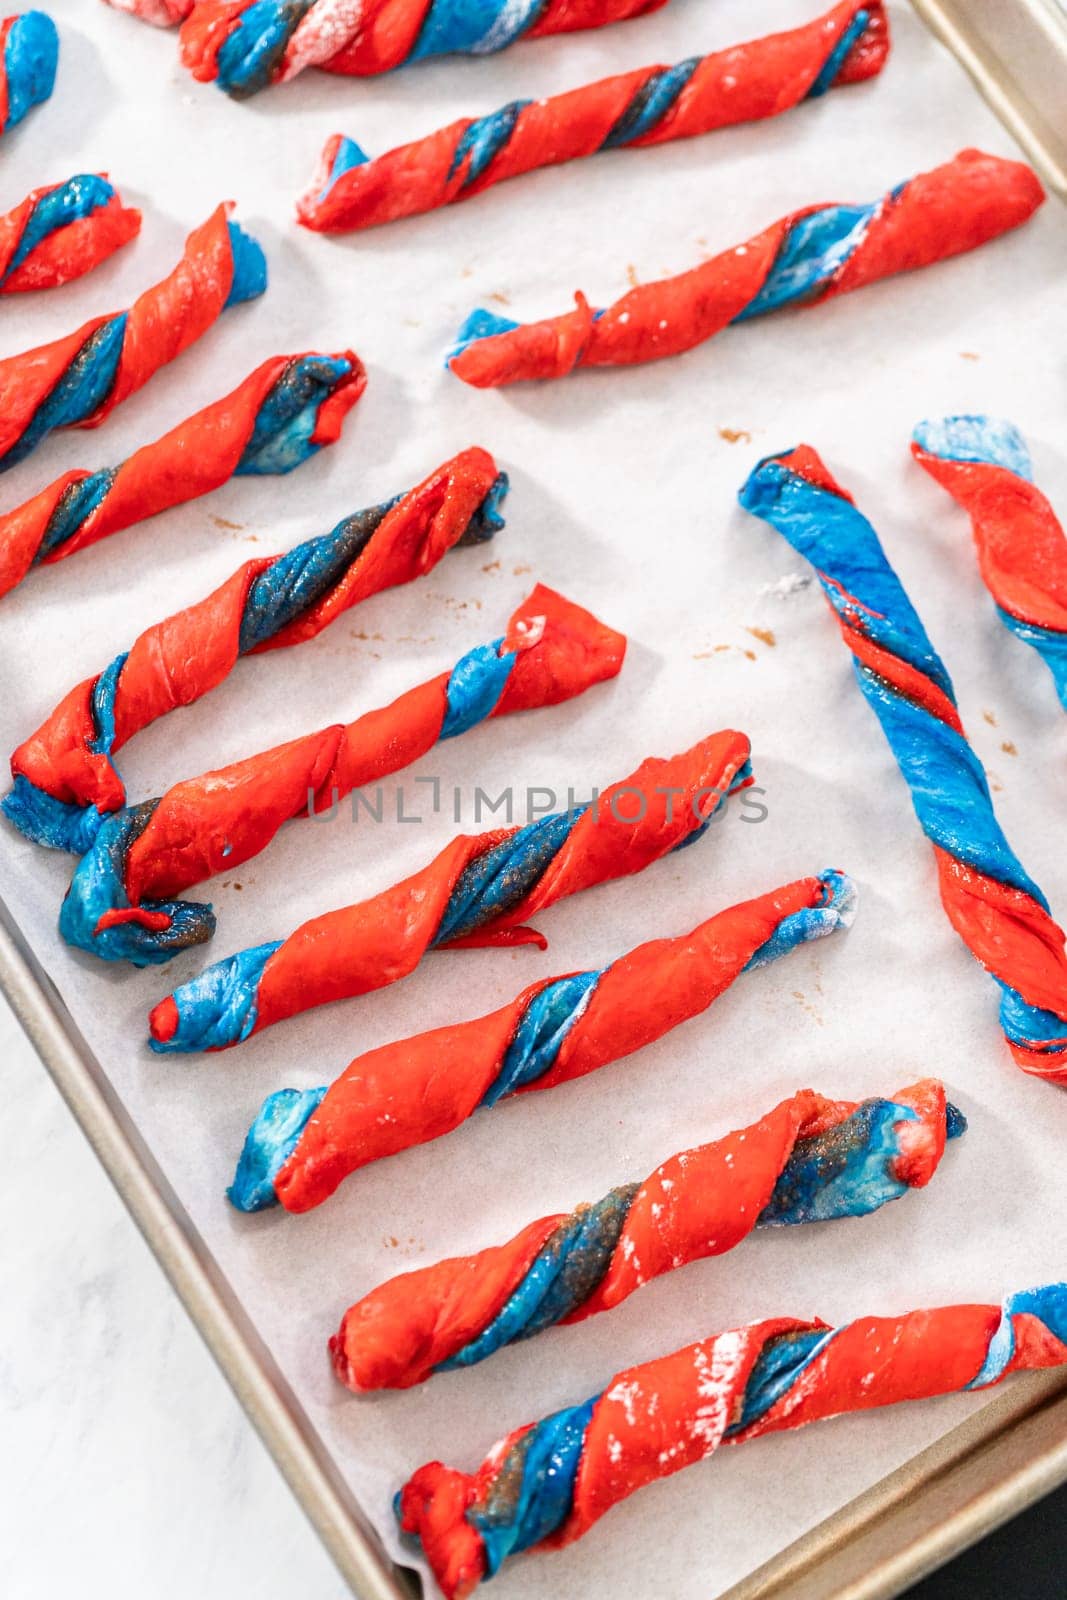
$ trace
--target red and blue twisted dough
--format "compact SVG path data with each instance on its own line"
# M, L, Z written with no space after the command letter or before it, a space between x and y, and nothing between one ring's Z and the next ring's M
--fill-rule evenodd
M31 108L46 101L53 92L58 59L59 41L54 21L44 12L31 11L9 16L0 21L0 135L21 122Z
M579 1539L607 1510L637 1490L712 1455L723 1444L736 1444L833 1416L994 1385L1015 1371L1057 1367L1067 1363L1067 1284L1056 1283L1012 1294L1001 1305L963 1304L885 1317L864 1317L835 1328L821 1321L778 1318L718 1334L662 1358L622 1371L593 1399L516 1430L500 1441L475 1473L467 1474L434 1461L420 1468L397 1495L396 1510L403 1531L417 1535L446 1600L463 1600L510 1557L531 1548L557 1549Z
M629 778L608 788L593 805L579 805L516 827L457 837L423 869L375 897L307 921L286 939L248 948L208 968L160 1002L150 1014L152 1048L163 1052L224 1048L282 1020L321 1005L371 992L411 974L430 949L547 944L525 921L567 895L636 872L700 836L726 796L751 783L748 740L741 732L725 731L710 736L679 756L646 760Z
M339 74L362 76L379 74L422 59L449 54L485 55L501 50L517 40L604 26L657 10L667 0L481 0L475 5L469 0L198 0L180 29L181 61L199 81L214 81L232 97L243 99L274 83L287 81L311 65Z
M1067 535L1046 496L1034 485L1028 448L1020 432L1009 422L982 416L956 416L922 423L916 428L911 451L922 467L949 492L970 517L983 579L996 604L1000 619L1011 632L1036 649L1051 671L1061 705L1067 710Z
M347 1310L329 1346L337 1378L356 1393L413 1386L440 1372L470 1367L505 1347L553 1326L573 1323L617 1306L648 1281L682 1266L733 1250L755 1229L864 1216L932 1180L947 1141L964 1133L967 1121L948 1101L941 1082L928 1078L894 1095L860 1103L832 1101L809 1090L800 1091L747 1128L668 1158L645 1182L621 1185L595 1204L537 1220L505 1244L393 1277Z
M40 844L84 854L106 815L126 804L126 788L113 758L133 736L176 707L192 704L223 681L242 656L298 644L314 637L363 599L428 573L452 546L486 542L503 523L499 510L508 481L487 452L474 446L454 457L405 494L342 519L329 533L305 541L284 554L248 561L206 598L148 628L101 672L79 683L11 757L13 787L0 806L13 825ZM205 429L184 424L176 432L179 457L192 450L205 474L245 460L261 399L285 384L290 362L276 357L259 369L232 397L199 415ZM81 525L84 542L114 531L113 519L144 505L144 481L133 469L143 457L159 450L160 488L167 486L171 453L163 440L121 467L111 492ZM326 443L341 425L342 409L362 391L362 367L354 361L352 372L319 409L311 443ZM188 498L192 477L174 480ZM304 358L329 369L336 358ZM270 435L263 443L269 461L273 447ZM114 503L115 488L130 492Z
M384 1046L355 1058L330 1087L284 1089L269 1096L249 1130L228 1196L238 1210L256 1211L280 1202L290 1212L305 1212L326 1200L346 1177L367 1164L451 1132L482 1107L491 1107L514 1094L546 1090L594 1071L645 1046L707 1008L745 971L765 965L808 940L825 937L850 924L854 913L855 888L845 875L833 871L798 881L715 915L684 936L647 942L604 968L539 980L495 1013ZM485 931L484 904L475 899L461 927ZM592 1229L606 1237L613 1199ZM434 944L452 935L447 919ZM457 885L462 910L464 881Z
M810 446L802 446L760 462L740 492L741 505L773 526L814 568L852 656L859 687L876 714L908 786L920 825L934 848L942 904L956 931L1001 987L1000 1022L1015 1060L1025 1071L1053 1082L1067 1083L1067 964L1063 930L1052 920L1045 897L1015 856L996 818L985 774L963 731L951 679L871 527Z
M97 427L119 405L205 333L226 308L260 296L266 288L266 263L260 246L227 217L232 207L224 202L187 240L181 260L169 276L142 294L127 311L91 319L71 335L0 362L0 472L23 460L55 427Z
M162 796L116 812L104 822L75 872L60 914L60 930L67 941L104 959L155 965L213 936L215 921L211 906L170 897L222 870L234 868L263 851L286 821L333 808L348 793L411 765L440 741L460 735L487 718L561 703L618 674L625 653L625 638L586 610L540 584L510 618L504 637L469 651L450 669L348 724L335 724L175 786Z
M0 515L0 597L16 587L34 566L60 561L140 521L217 489L231 477L288 473L339 437L344 417L366 389L366 372L353 351L328 354L312 352L269 358L233 392L189 418L114 468L69 471L20 507Z
M879 73L887 57L890 36L881 0L841 0L829 12L804 26L668 67L658 65L620 74L547 99L515 101L479 119L466 118L371 161L354 141L335 134L326 144L316 177L296 208L299 221L324 233L349 231L425 212L472 196L497 183L536 169L612 149L648 147L779 114L838 85L857 82Z
M446 362L454 374L475 387L495 387L519 381L564 377L579 367L624 365L660 359L691 349L727 327L784 307L814 305L897 273L923 267L977 247L1028 220L1045 198L1039 180L1027 165L967 149L950 162L905 182L871 205L825 205L794 212L755 237L681 275L636 287L604 311L594 311L579 291L574 311L538 322L522 325L478 309L464 323Z
M118 194L104 174L78 174L62 183L34 189L21 203L0 218L0 294L54 288L86 275L138 234L142 215L137 209L124 206Z

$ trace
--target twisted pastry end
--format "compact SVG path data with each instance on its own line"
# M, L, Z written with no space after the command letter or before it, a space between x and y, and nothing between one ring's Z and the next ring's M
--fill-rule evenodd
M142 215L136 208L126 207L104 174L80 174L61 184L34 189L16 208L0 218L0 294L58 287L88 273L139 233Z
M1051 672L1061 704L1067 710L1067 535L1046 496L1033 484L1029 452L1020 431L1009 422L982 416L956 416L922 423L915 430L911 452L922 467L947 490L970 517L982 577L996 604L1000 619L1011 632L1037 650Z

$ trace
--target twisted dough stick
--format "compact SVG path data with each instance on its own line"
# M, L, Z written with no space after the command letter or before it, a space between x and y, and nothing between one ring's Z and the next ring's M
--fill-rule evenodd
M200 82L216 81L231 97L243 99L273 83L287 81L311 65L344 75L375 75L421 59L449 54L485 55L503 49L518 39L593 28L639 16L659 8L667 0L482 0L477 5L468 0L198 0L180 31L181 60Z
M555 1325L572 1323L619 1305L647 1281L677 1268L734 1249L755 1228L864 1216L931 1180L947 1142L965 1132L966 1120L946 1099L942 1083L929 1078L886 1099L836 1103L805 1089L742 1131L673 1156L642 1183L624 1184L596 1204L534 1222L506 1244L393 1277L347 1310L329 1346L337 1378L355 1392L411 1387L438 1372L471 1366L503 1347Z
M53 91L58 60L59 41L54 22L47 14L37 11L8 16L0 22L0 135L20 122L31 108L49 99Z
M261 295L266 287L266 263L259 245L227 218L232 206L225 202L187 239L182 259L168 277L143 293L128 311L91 319L72 335L0 362L0 472L25 458L55 427L95 427L158 371L203 335L224 309Z
M325 355L316 353L273 357L256 369L237 390L191 417L117 467L67 472L21 507L0 516L0 597L15 587L35 565L60 561L138 522L217 489L231 477L289 472L339 437L344 417L364 392L367 374L353 351Z
M1067 536L1048 500L1033 483L1029 453L1022 435L1011 423L980 416L958 416L919 424L911 446L914 457L970 516L982 576L997 605L999 617L1008 629L1037 650L1051 671L1062 707L1067 710Z
M349 231L425 212L474 195L494 184L532 170L612 149L655 145L778 114L837 85L867 79L882 70L890 45L882 0L842 0L823 16L804 26L670 67L657 65L604 79L546 100L514 102L479 120L467 118L371 161L354 141L335 134L327 143L314 181L296 208L299 221L323 233Z
M334 807L345 794L412 764L439 740L459 735L487 718L563 702L620 672L626 639L556 592L539 584L510 620L504 637L470 651L451 669L347 725L336 724L171 788L163 797L123 809L107 820L76 870L61 911L60 930L68 941L107 960L128 960L137 965L155 964L213 936L215 921L210 905L168 898L226 868L234 868L264 850L285 821Z
M243 1041L251 1034L313 1007L372 991L408 975L430 949L547 943L525 920L568 894L638 871L700 835L727 795L751 783L746 736L730 731L713 735L678 757L646 760L631 777L609 788L595 803L548 815L526 825L470 836L458 836L425 868L376 897L308 921L286 939L247 949L210 967L159 1003L150 1016L153 1049L187 1051L219 1048Z
M828 872L725 910L683 937L646 943L604 969L538 981L497 1012L391 1044L357 1057L331 1086L306 1090L284 1089L268 1097L249 1131L228 1197L239 1210L256 1211L280 1202L290 1212L305 1212L326 1200L345 1177L369 1163L451 1132L482 1106L491 1107L513 1094L547 1089L585 1075L635 1051L708 1008L742 971L767 964L806 940L823 937L852 922L855 888L843 874ZM583 1246L596 1250L596 1234L610 1251L611 1211L624 1204L617 1191L593 1220Z
M1013 1294L1001 1305L957 1305L890 1317L865 1317L834 1329L820 1320L774 1319L725 1332L616 1375L602 1394L512 1433L498 1443L475 1474L465 1474L434 1462L420 1468L398 1494L396 1508L403 1531L417 1534L446 1600L461 1600L511 1556L532 1547L555 1550L578 1539L611 1507L645 1485L706 1458L723 1443L734 1444L845 1413L995 1385L1012 1372L1067 1364L1067 1284L1061 1283Z
M504 524L498 510L508 485L489 453L475 447L460 453L403 496L343 519L330 533L305 541L285 554L249 561L203 600L149 628L102 672L71 689L42 726L12 754L13 789L0 805L10 821L39 843L84 854L106 814L126 804L126 791L113 757L133 736L175 707L193 703L225 680L240 656L302 643L373 594L424 575L456 544L482 543ZM200 414L206 428L176 430L184 453L191 439L205 438L201 464L233 434L227 458L244 461L254 408L244 401L262 390L261 380L281 369L280 384L289 368L277 357L254 374L235 395ZM312 444L328 424L331 434L340 426L341 414L323 415L327 408L351 403L362 390L362 369L356 361L348 390L343 385L319 411ZM115 505L109 496L82 527L96 531L100 513ZM164 470L170 453L164 441L139 455L157 452ZM265 439L266 461L274 460L275 440ZM298 439L306 438L306 426L298 426Z
M879 720L910 791L921 828L934 846L942 904L957 933L1003 989L999 1019L1015 1059L1027 1073L1067 1084L1067 965L1063 932L1050 917L1046 900L1011 849L996 818L984 772L963 731L950 679L871 527L809 446L763 460L740 492L741 504L776 528L814 568L853 657L858 684Z
M880 200L868 206L826 205L795 212L741 245L681 275L634 288L605 311L593 311L582 293L576 294L576 310L525 326L477 309L464 324L446 363L459 378L479 388L564 376L581 366L613 366L649 361L681 353L713 337L725 327L785 306L816 304L900 272L922 267L974 248L1025 222L1044 200L1037 175L1021 163L967 149L949 163L904 183Z
M54 288L87 274L134 237L140 230L141 212L123 205L119 196L104 174L79 174L60 184L35 189L14 209L0 218L0 294Z

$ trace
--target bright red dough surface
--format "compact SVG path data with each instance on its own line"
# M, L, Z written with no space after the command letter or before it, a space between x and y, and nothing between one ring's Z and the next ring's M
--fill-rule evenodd
M931 455L915 442L911 452L924 469L949 492L970 517L983 580L999 606L1015 618L1058 632L1067 632L1067 535L1046 496L1033 484L1006 469L987 463L968 463Z

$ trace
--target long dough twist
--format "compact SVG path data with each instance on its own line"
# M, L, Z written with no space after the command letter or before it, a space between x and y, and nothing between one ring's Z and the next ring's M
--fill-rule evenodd
M829 12L804 26L669 67L658 65L613 76L548 99L515 101L480 119L466 118L371 161L354 141L335 134L326 144L316 177L297 207L298 220L316 231L344 232L391 221L472 197L494 184L544 166L558 164L605 150L655 145L778 114L837 85L860 81L879 73L888 55L889 35L882 0L841 0Z
M469 0L198 0L181 29L181 61L199 81L215 81L231 96L242 100L273 83L287 81L311 65L344 75L375 75L426 58L450 54L483 55L500 51L519 39L599 27L657 10L667 0L485 0L473 6Z
M104 174L79 174L60 184L37 188L0 220L0 293L6 294L57 287L86 275L139 233L142 215L137 209L124 206L118 194Z
M713 337L724 328L788 305L814 305L897 273L923 267L974 248L1027 221L1044 199L1040 181L1027 165L967 149L949 163L907 181L871 205L823 205L792 213L752 239L681 275L634 288L604 311L594 311L580 292L573 311L540 322L519 324L478 309L463 324L447 364L463 381L480 388L566 376L578 367L627 365L679 354Z
M1012 1372L1056 1367L1067 1363L1067 1284L1060 1283L1012 1294L1000 1305L965 1304L857 1320L835 1328L819 1320L774 1319L725 1332L617 1374L599 1396L508 1434L472 1475L432 1462L420 1468L396 1497L401 1528L418 1536L446 1600L461 1600L511 1556L530 1548L557 1549L579 1539L607 1510L640 1488L708 1457L723 1444L736 1444L837 1415L995 1385Z
M984 771L964 734L950 677L871 527L810 446L765 459L740 491L741 504L776 528L813 566L853 657L858 685L876 714L909 788L920 825L934 848L942 904L956 931L1002 988L1000 1021L1014 1058L1025 1071L1053 1082L1067 1082L1067 963L1063 931L1051 918L1044 895L1023 869L997 822Z
M17 827L41 844L84 854L107 814L126 804L126 790L113 758L133 736L176 707L191 704L221 683L243 655L294 645L314 637L351 608L372 595L426 574L453 545L481 543L504 524L498 510L508 483L487 452L475 447L458 454L406 494L343 519L333 530L280 555L249 561L203 600L148 628L101 672L72 688L41 727L12 754L13 788L0 807ZM187 461L190 443L202 470L227 476L229 462L244 462L256 412L255 396L285 383L291 364L279 357L264 365L235 394L127 462L99 508L91 511L82 529L93 538L114 530L116 488L132 489L122 510L143 508L146 466L150 486L158 468L159 488L193 494L192 477L172 478L172 448ZM297 437L312 447L337 435L344 410L362 392L362 368L357 363L319 409L317 424L308 439L309 414L298 420ZM285 418L279 417L279 440L268 434L262 459L269 463L285 437ZM338 359L312 357L313 371ZM258 452L239 470L257 470Z
M20 507L0 516L0 596L12 590L35 565L57 562L140 521L217 489L231 477L289 472L339 437L344 417L366 387L365 369L351 350L328 355L316 353L273 357L254 371L238 389L186 420L115 468L69 471Z
M227 217L232 207L223 203L187 240L181 261L167 278L144 292L127 311L91 319L73 334L38 348L0 361L0 472L24 459L55 427L97 427L117 407L206 332L224 309L259 296L266 289L266 263L260 246Z
M1033 484L1031 463L1025 440L1012 423L981 416L957 416L919 424L912 443L913 456L970 516L981 573L1007 629L1037 650L1052 674L1061 704L1067 710L1067 535L1046 496Z
M0 134L5 133L20 122L31 108L48 100L53 92L58 61L59 41L54 21L44 12L31 11L6 17L0 23Z
M824 937L850 924L854 910L854 885L840 873L826 872L725 910L680 938L650 941L603 969L540 980L496 1012L379 1048L356 1058L331 1086L306 1090L284 1089L268 1097L247 1136L229 1196L236 1208L252 1212L279 1202L290 1212L304 1212L324 1201L349 1174L374 1161L451 1132L481 1107L492 1107L513 1094L548 1089L587 1074L646 1045L710 1006L743 971L769 963L807 940ZM585 1246L611 1248L610 1230L625 1213L618 1191L591 1223Z
M544 949L546 940L523 922L565 896L640 870L700 835L727 795L752 783L746 736L729 730L709 737L678 757L646 760L629 778L608 788L594 804L575 805L522 826L454 838L426 867L372 899L311 919L285 939L249 948L206 969L154 1007L150 1020L153 1048L170 1052L224 1048L280 1021L323 1004L368 993L409 975L430 949L535 944Z
M153 965L213 936L215 921L210 905L169 898L225 868L234 868L262 851L286 821L330 809L353 790L407 767L441 740L459 735L487 718L563 702L620 672L626 639L553 590L539 585L511 617L504 637L470 651L451 669L347 725L338 723L175 786L163 796L114 813L104 824L76 870L61 911L60 929L67 941L106 959Z
M597 1203L533 1222L507 1243L393 1277L347 1310L329 1347L336 1375L353 1392L411 1387L436 1373L475 1365L499 1349L553 1326L572 1323L619 1305L647 1281L690 1263L731 1251L756 1228L865 1216L932 1179L949 1139L963 1134L967 1124L938 1081L929 1078L886 1099L838 1103L805 1089L741 1131L671 1157L643 1182L619 1186Z

